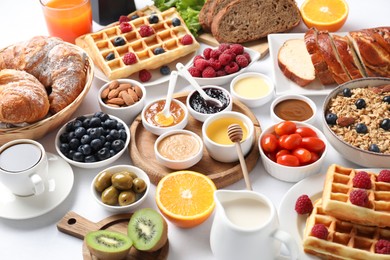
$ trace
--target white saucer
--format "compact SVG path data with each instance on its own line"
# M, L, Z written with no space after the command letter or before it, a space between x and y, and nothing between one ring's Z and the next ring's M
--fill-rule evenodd
M33 218L44 214L50 211L63 202L69 194L73 186L74 178L73 171L70 165L60 157L51 153L47 153L49 163L48 184L49 188L44 193L37 196L20 197L15 195L9 191L7 187L0 183L0 218L13 219L24 219Z

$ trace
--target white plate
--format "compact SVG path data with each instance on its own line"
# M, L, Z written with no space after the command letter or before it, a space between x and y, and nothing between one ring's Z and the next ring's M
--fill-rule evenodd
M47 153L49 164L49 170L48 177L49 188L42 194L38 196L32 196L24 197L16 196L7 189L4 185L0 183L0 217L8 219L28 219L43 215L56 207L66 199L70 192L73 186L74 178L73 171L70 165L60 157L51 153Z
M333 89L338 85L335 84L327 85L325 86L317 79L306 86L302 87L298 85L286 77L279 68L277 58L279 50L286 40L291 39L304 39L304 33L283 33L281 34L268 34L268 40L270 57L272 62L273 70L272 76L275 83L275 91L277 95L286 94L291 94L314 95L327 95Z
M291 234L295 240L298 245L299 249L299 260L308 260L321 259L317 257L306 253L305 253L302 246L304 228L306 223L307 215L300 215L296 213L295 208L295 204L298 197L304 194L308 195L313 202L318 199L322 197L323 186L325 181L326 173L322 173L320 174L316 174L302 180L289 189L282 199L278 212L279 216L280 225L281 229ZM356 169L357 171L362 170L378 173L381 169Z
M160 84L168 81L170 75L162 75L160 72L160 68L152 70L148 70L152 74L152 78L147 82L142 82L142 83L145 87L147 86L151 86ZM165 64L172 70L176 70L176 63L180 62L186 66L188 66L197 53L195 51L191 53L172 62L168 64ZM99 79L105 82L109 82L110 81L104 73L96 66L94 66L94 75ZM135 80L140 82L140 80L138 76L138 71L127 78Z

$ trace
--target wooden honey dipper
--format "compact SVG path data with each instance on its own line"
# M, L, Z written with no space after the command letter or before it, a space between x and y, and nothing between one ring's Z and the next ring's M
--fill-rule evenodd
M228 135L230 139L235 145L238 155L243 174L246 185L247 190L252 190L252 186L251 185L247 168L242 151L240 143L243 137L243 132L241 126L237 124L232 124L228 126Z

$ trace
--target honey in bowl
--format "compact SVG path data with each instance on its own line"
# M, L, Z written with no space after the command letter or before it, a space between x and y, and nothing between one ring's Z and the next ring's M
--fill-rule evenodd
M286 121L303 121L307 120L313 116L313 111L309 104L306 102L302 100L296 99L287 99L289 100L284 100L280 102L275 106L274 111L277 116L282 119Z
M234 124L238 124L242 128L243 134L242 140L246 139L248 135L248 129L246 125L239 119L231 117L224 117L222 118L216 119L216 120L210 123L206 130L206 133L209 138L214 142L223 145L229 145L233 144L228 135L228 129L229 125Z
M170 113L173 119L171 123L169 125L156 121L161 117L155 116L162 111L165 105L165 100L158 100L150 105L145 111L144 116L148 123L155 126L160 127L167 127L172 126L177 124L183 120L185 116L185 112L179 104L173 100L172 101L170 105Z

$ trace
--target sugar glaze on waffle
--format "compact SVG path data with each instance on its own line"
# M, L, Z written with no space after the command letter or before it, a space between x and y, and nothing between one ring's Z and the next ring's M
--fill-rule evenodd
M148 10L139 14L144 15L128 22L131 26L132 30L123 34L118 23L97 32L88 34L75 43L86 49L96 64L110 80L127 77L134 73L144 69L155 69L196 51L201 46L191 34L184 22L175 8L171 8L163 12L151 12L159 18L158 23L150 23L149 20ZM124 64L123 57L130 52L134 53L137 59L136 63L129 65ZM140 28L144 25L150 26L153 30L153 35L142 37L140 33ZM182 44L181 39L187 34L192 36L193 43L186 45ZM115 39L119 37L124 38L124 44L119 46L115 46ZM173 18L177 18L181 21L180 25L175 26L171 23ZM164 53L159 54L155 54L154 50L159 47L164 48ZM106 58L109 53L114 53L114 58L110 60Z
M365 225L384 227L390 227L390 183L380 182L377 181L377 174L366 170L370 177L371 181L371 188L366 190L368 197L368 205L365 207L352 204L349 198L349 196L352 190L357 189L353 187L352 180L358 171L352 168L348 168L333 164L328 168L322 197L324 210L327 214L335 217L339 219L345 220Z
M324 259L349 259L353 260L382 259L389 259L389 255L375 253L375 244L381 239L390 240L390 229L371 226L366 226L340 220L332 216L326 214L323 208L321 198L314 203L314 208L307 220L303 239L303 245L305 252L318 256ZM310 234L314 225L323 224L328 230L328 234L327 239L320 239Z

